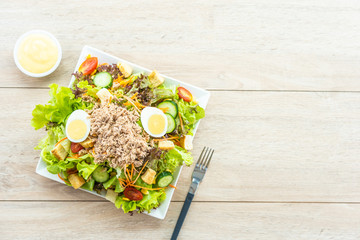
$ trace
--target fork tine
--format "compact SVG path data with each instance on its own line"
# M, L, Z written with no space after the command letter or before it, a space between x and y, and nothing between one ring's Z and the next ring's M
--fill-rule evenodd
M211 151L212 149L211 154L205 166L205 171L207 169L212 158L214 151L212 148Z
M205 156L204 154L204 158L200 165L200 169L202 169L203 170L205 166L207 160L211 151L211 148L208 147Z
M209 159L211 152L212 149L210 147L209 150L206 156L205 160L200 168L202 169L200 170L205 170L206 165Z
M200 167L201 168L204 162L204 161L206 158L208 151L208 147L204 147L206 148L203 156L202 157L201 161L199 163L198 167Z
M199 167L200 166L200 162L202 161L203 154L205 150L207 147L204 147L202 151L196 164L196 167Z

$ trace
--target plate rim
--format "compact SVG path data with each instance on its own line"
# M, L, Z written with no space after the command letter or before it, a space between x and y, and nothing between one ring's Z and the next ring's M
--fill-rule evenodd
M147 68L140 66L136 64L103 51L85 44L80 53L74 72L76 72L80 65L84 60L82 58L86 53L90 51L97 52L107 57L115 59L120 62L124 62L145 72L149 73L152 71ZM143 213L162 220L165 218L173 196L174 190L173 188L169 189L166 189L166 199L161 203L159 207L164 204L167 199L169 199L167 202L163 213L159 212L158 209L152 209L150 213L144 211ZM181 85L195 89L203 93L203 104L200 105L205 109L208 103L211 93L205 89L181 81L160 73L160 75L164 77L166 82L167 78L168 79ZM36 169L36 173L42 176L60 183L65 184L56 174L50 174L47 170L45 166L45 173L42 166L47 163L45 163L40 156ZM174 183L176 185L180 177L181 172L183 167L183 165L176 169L176 174L177 176ZM87 192L100 197L105 198L105 194L99 194L93 191L86 190L80 188L80 190ZM201 121L200 119L196 124L193 134L193 137L195 137L196 132ZM70 88L75 80L75 76L71 76L69 85L67 86Z

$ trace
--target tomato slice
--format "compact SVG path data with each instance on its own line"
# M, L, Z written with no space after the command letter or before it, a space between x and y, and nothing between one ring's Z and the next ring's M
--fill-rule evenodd
M129 187L125 188L124 192L124 196L129 199L135 201L139 201L143 199L143 196L141 192L135 188L133 187Z
M75 143L71 142L71 150L73 153L77 153L81 150L85 148L79 143Z
M98 58L96 57L91 57L89 58L88 58L81 64L79 68L79 72L83 73L83 75L88 75L92 73L97 68L98 62Z
M185 101L188 102L192 101L192 94L186 89L182 87L179 87L177 88L179 97Z

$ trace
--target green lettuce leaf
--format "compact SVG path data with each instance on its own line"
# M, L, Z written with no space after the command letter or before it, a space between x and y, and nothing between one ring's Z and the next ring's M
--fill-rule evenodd
M143 195L143 199L140 201L131 201L123 200L123 197L121 196L118 197L115 202L115 206L118 208L122 208L125 213L139 209L139 212L145 211L145 210L149 212L153 209L158 207L162 201L166 200L166 194L164 190L161 190L157 191L149 191L147 195Z
M104 183L103 184L104 188L107 189L113 185L115 183L116 185L115 181L117 180L118 181L116 177L117 176L114 176L109 179L109 180Z
M173 91L173 90L166 88L156 88L153 90L154 98L152 98L151 103L155 103L160 100L163 99L174 98L175 94Z
M47 166L47 170L51 173L54 174L58 174L58 173L66 171L68 169L74 168L75 167L75 163L71 161L64 160L62 161L55 162L50 165Z
M99 97L95 94L100 90L101 90L101 88L93 86L94 85L89 85L89 82L87 81L81 81L77 84L77 88L78 87L82 89L86 89L86 91L87 95L93 97L97 99Z
M77 170L79 171L79 175L80 175L86 180L88 179L93 172L98 166L97 164L93 163L87 163L86 161L82 161L77 164ZM90 155L89 156L91 159Z
M50 152L58 141L65 137L64 129L63 125L59 125L61 126L52 127L47 129L47 134L44 138L40 140L39 144L34 148L37 149L42 149L40 156L42 157L43 161L44 161L49 165L55 165L52 167L48 168L49 172L56 174L60 172L61 170L65 168L68 163L69 162L63 162L59 164L59 160L55 157Z
M135 183L135 185L148 188L152 188L152 184L148 184L141 179L141 177L139 177ZM134 176L134 178L138 177L136 176L138 175Z
M119 181L117 179L115 182L115 190L113 190L117 193L118 193L122 192L126 189L121 186Z
M186 130L185 134L189 134L192 135L192 131L195 127L196 122L201 119L205 117L205 110L197 104L193 102L186 102L182 99L181 98L178 102L178 109L181 115L184 125L185 130Z
M39 144L34 148L36 149L47 149L50 151L54 147L57 142L65 137L65 133L64 126L62 125L58 125L60 126L50 127L47 130L47 134L44 138L40 140Z
M50 99L48 104L42 105L40 104L35 106L35 108L32 113L33 117L31 121L31 125L37 130L45 126L47 123L52 122L59 124L65 123L66 117L74 111L74 110L81 109L91 108L90 104L87 104L80 99L82 98L75 98L75 96L72 92L70 88L64 87L60 87L56 84L50 84Z
M167 170L171 170L169 171L174 172L177 167L182 165L185 161L185 164L189 166L193 163L193 158L190 152L188 152L184 149L178 146L175 146L175 148L170 150L166 153L164 158L159 160L159 166L160 172L166 171Z
M137 207L138 207L140 212L145 211L145 210L149 212L154 208L157 208L160 204L161 202L165 200L166 196L166 194L164 190L162 189L163 190L155 191L148 191L148 193L147 195L143 195L143 199L141 201L137 202Z
M118 208L120 208L121 207L125 213L129 213L128 212L136 210L137 205L136 202L137 201L128 201L121 199L123 198L119 196L119 198L118 196L115 202L115 206Z
M81 186L81 188L86 190L93 191L94 185L95 185L95 181L94 179L90 179L90 180L85 183L85 184Z

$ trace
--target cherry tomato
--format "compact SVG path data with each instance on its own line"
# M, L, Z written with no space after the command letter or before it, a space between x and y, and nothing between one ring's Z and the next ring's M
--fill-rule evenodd
M177 88L179 97L183 99L184 101L188 102L192 101L192 94L186 89L182 87L179 87Z
M85 148L79 143L75 143L71 142L71 150L73 153L77 153L81 150Z
M128 188L125 188L124 192L124 196L129 199L131 200L138 201L142 200L143 198L143 196L141 192L135 188L131 187L126 187Z
M78 71L83 73L83 75L88 75L92 73L97 68L98 62L98 58L96 57L92 57L88 58L81 64Z

